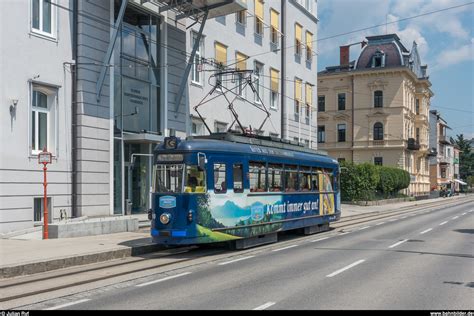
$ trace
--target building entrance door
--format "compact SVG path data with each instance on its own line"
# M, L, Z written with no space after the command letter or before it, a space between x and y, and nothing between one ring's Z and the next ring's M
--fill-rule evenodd
M125 149L124 156L125 161L124 166L125 196L125 201L124 206L126 215L129 210L133 214L142 213L146 213L149 208L151 175L151 157L135 155L132 162L132 154L150 154L150 145L148 144L125 143Z

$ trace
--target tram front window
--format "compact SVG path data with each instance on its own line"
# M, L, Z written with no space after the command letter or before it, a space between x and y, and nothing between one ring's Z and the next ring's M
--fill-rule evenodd
M198 166L190 165L185 166L182 164L163 164L163 165L154 165L154 193L205 193L206 184L204 171L199 171Z
M161 165L154 165L154 187L153 191L156 193L182 193L183 183L183 176L184 164L163 164Z

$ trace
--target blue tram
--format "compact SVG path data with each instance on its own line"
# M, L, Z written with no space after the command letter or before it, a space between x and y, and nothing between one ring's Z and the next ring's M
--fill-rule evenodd
M191 137L185 140L170 136L154 150L152 208L149 212L149 217L152 221L151 234L154 242L167 245L184 245L236 241L239 249L251 245L275 241L278 232L303 228L307 234L329 229L329 223L339 219L341 210L339 180L340 169L337 161L314 150L264 137L252 138L225 133L199 137Z

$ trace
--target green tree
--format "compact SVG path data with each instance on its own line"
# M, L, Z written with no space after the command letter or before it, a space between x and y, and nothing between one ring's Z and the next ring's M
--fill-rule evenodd
M468 177L474 175L474 153L470 144L468 140L464 139L463 133L459 135L457 135L457 139L454 140L454 144L458 147L460 151L459 160L459 165L460 175L461 179L467 180ZM453 142L453 139L450 140Z

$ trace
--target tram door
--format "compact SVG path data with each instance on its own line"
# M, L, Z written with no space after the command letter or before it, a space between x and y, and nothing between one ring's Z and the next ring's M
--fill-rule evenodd
M151 175L151 160L145 156L135 156L134 162L132 165L132 154L150 154L150 144L125 144L125 159L124 166L125 196L124 206L125 210L125 214L129 213L133 214L142 213L146 213L149 208Z

